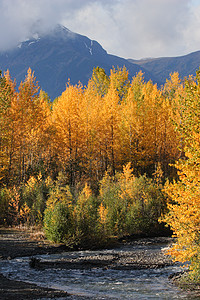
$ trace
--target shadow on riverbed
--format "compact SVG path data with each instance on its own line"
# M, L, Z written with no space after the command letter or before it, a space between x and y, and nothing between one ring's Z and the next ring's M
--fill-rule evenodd
M66 297L70 295L67 292L55 290L47 288L38 287L37 285L21 282L7 279L2 275L0 273L0 299L5 300L15 300L36 299L44 298Z

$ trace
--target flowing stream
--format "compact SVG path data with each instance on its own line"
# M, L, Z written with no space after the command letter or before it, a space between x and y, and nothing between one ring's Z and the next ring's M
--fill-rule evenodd
M192 299L187 294L176 287L169 281L168 276L173 273L177 272L181 270L180 266L175 265L162 268L152 269L116 269L100 267L96 268L77 268L69 269L57 267L58 268L50 267L42 269L29 268L30 257L25 257L0 262L0 272L10 279L34 283L38 285L64 290L75 296L70 299L79 299L80 296L87 299ZM157 253L167 246L166 244L134 244L124 245L118 248L110 250L92 251L83 251L67 252L60 254L35 256L43 262L61 262L67 259L76 259L99 255L118 255L126 253L131 254L131 252Z

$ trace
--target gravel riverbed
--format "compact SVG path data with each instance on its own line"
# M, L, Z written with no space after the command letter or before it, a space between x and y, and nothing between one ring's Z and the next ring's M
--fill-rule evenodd
M171 238L160 237L156 238L137 239L132 241L121 243L122 246L138 246L136 251L116 251L110 252L106 254L102 251L98 251L98 254L93 254L83 257L65 258L51 261L34 258L35 255L61 253L68 250L64 245L60 245L52 244L29 230L24 230L17 228L0 228L0 260L8 260L20 257L30 257L30 267L37 269L46 269L50 268L67 269L91 269L96 268L120 270L145 269L157 269L166 267L174 264L169 257L164 254L164 251L152 249L152 245L157 244L164 244L172 242ZM5 277L0 272L0 299L4 300L11 299L49 299L54 298L59 299L89 299L86 297L82 296L74 298L69 293L53 289L41 287L20 281L11 280Z
M16 228L0 228L0 260L11 259L18 257L31 256L39 254L56 253L62 252L64 249L64 247L59 245L53 245L46 241L37 238L33 240L34 233L29 230L24 230ZM40 286L19 281L11 280L5 277L0 273L0 300L9 300L44 299L49 299L54 298L58 299L62 296L62 299L72 299L70 295L66 292L61 291L48 288L38 287ZM79 299L85 299L87 298L81 297Z

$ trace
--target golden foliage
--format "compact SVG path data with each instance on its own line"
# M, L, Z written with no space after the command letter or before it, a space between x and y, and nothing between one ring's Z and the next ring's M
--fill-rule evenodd
M197 281L200 280L200 261L199 257L200 249L200 180L200 173L199 169L200 161L200 123L199 119L200 113L199 98L200 92L199 88L200 80L200 73L197 71L197 84L189 79L185 83L186 87L185 92L185 98L181 105L182 111L181 118L181 122L179 129L184 140L185 159L180 160L176 164L176 168L178 169L179 181L165 184L165 190L169 196L169 201L168 206L169 212L163 219L172 229L177 240L169 252L177 261L185 262L189 261L191 262L190 269L191 271L190 276Z
M108 209L105 208L102 202L99 207L99 210L98 210L100 218L100 222L103 226L104 225L106 224L107 220Z

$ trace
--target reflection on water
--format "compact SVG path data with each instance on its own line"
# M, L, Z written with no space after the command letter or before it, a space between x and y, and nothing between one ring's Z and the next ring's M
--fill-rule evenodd
M78 295L89 297L89 299L189 299L187 295L171 284L168 279L169 274L180 271L180 268L176 266L170 266L160 269L134 270L117 270L96 268L85 270L81 270L75 269L71 270L61 269L55 269L37 270L29 268L29 258L21 258L8 261L4 261L0 262L0 272L12 279L26 281L40 285L64 290L74 295ZM157 251L162 247L158 245L154 245L152 246L125 246L115 250L95 251L85 251L71 252L53 255L48 255L36 256L46 260L59 260L65 258L74 258L101 253L114 253L139 249L151 248L151 251ZM75 296L70 299L76 299L77 296Z

